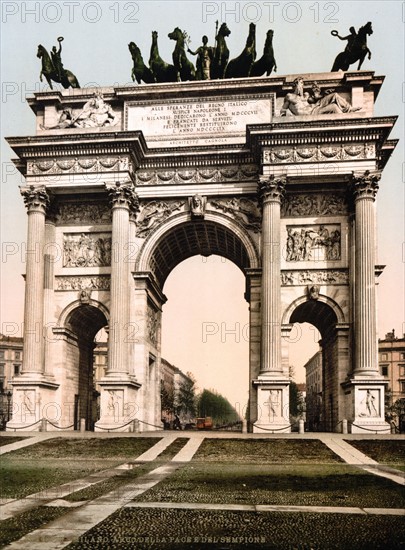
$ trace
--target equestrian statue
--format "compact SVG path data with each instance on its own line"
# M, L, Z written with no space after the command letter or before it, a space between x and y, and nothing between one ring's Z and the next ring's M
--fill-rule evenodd
M187 58L185 48L186 34L177 27L172 32L168 34L169 39L174 40L176 43L172 56L174 66L176 70L176 78L178 82L183 81L191 81L196 80L195 68L192 62Z
M152 35L152 42L149 61L149 66L153 74L155 79L157 83L172 82L177 82L177 72L174 65L169 64L163 60L160 56L158 46L158 32L153 30Z
M226 23L222 23L219 30L216 34L215 38L216 42L211 70L211 79L223 79L224 77L226 67L228 63L229 57L229 50L226 43L226 39L231 33ZM216 23L218 24L218 20Z
M248 77L252 66L256 57L256 44L255 33L256 27L254 23L250 23L249 28L249 32L244 50L242 52L237 58L231 60L228 64L225 71L225 78L235 78Z
M136 78L137 83L141 85L141 80L147 84L156 82L154 75L149 67L146 66L143 60L140 49L134 42L130 42L128 45L129 50L131 54L133 62L133 68L131 72L131 77L134 82Z
M55 45L52 49L50 56L45 48L40 44L37 51L37 57L42 60L42 66L40 74L40 81L43 82L43 75L44 75L50 88L53 89L52 82L61 83L64 88L66 89L70 87L75 88L80 88L79 82L74 74L70 71L64 68L61 58L62 44L61 44L64 39L62 36L57 38L59 45L58 49Z
M360 70L366 56L367 54L369 60L371 57L371 52L367 46L367 35L373 34L372 23L368 22L365 26L361 27L357 34L354 27L350 27L350 34L344 37L340 36L336 30L331 31L332 35L337 37L341 40L347 40L347 44L345 50L338 55L335 60L331 71L333 72L341 70L346 71L349 69L350 65L358 61L360 61L356 70Z
M270 75L273 70L277 73L277 67L276 62L274 57L273 44L272 46L274 31L268 29L262 57L259 60L255 61L251 67L249 75L251 77L257 77L262 76L265 72L267 76L271 76Z

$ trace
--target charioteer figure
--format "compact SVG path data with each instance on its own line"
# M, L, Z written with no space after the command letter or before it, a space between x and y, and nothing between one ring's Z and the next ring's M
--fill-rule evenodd
M203 45L201 46L194 52L189 48L188 48L187 52L193 55L198 55L196 66L196 74L197 80L209 80L211 77L210 71L214 53L213 48L208 46L208 37L204 35L202 38Z
M52 47L51 56L52 61L57 73L58 78L60 82L64 79L66 78L66 76L65 72L61 58L62 45L63 37L58 37L57 40L59 44L59 49L55 46Z

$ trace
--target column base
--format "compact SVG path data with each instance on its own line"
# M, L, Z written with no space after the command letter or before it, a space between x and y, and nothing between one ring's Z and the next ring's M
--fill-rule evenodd
M58 406L55 402L55 392L59 387L52 377L47 377L39 373L25 373L13 379L11 383L13 387L12 418L6 425L6 431L41 431L43 427L42 419L51 414L59 415L59 410Z
M291 427L289 417L289 379L282 376L267 377L259 375L258 379L253 380L253 384L257 389L257 415L256 420L253 424L253 433L291 433Z
M350 419L351 429L351 433L376 434L388 434L391 432L390 425L385 420L385 387L388 382L380 377L364 377L356 376L345 383L343 386L351 400L350 407L352 414Z
M100 398L100 419L94 424L94 432L131 432L138 430L140 411L138 403L138 390L142 385L129 375L119 375L114 373L105 377L99 381L101 393Z

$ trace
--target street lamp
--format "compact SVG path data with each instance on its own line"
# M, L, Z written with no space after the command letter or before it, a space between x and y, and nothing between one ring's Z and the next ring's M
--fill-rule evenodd
M12 394L11 391L8 391L6 395L7 401L7 423L10 419L10 415L11 403Z

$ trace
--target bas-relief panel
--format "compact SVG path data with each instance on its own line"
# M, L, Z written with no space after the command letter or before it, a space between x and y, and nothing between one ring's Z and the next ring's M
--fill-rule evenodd
M111 265L111 250L112 246L110 233L65 233L63 236L63 267L101 267Z
M341 259L341 228L340 224L312 224L308 225L287 225L286 229L285 252L285 257L287 262L312 262L329 260L334 261Z

